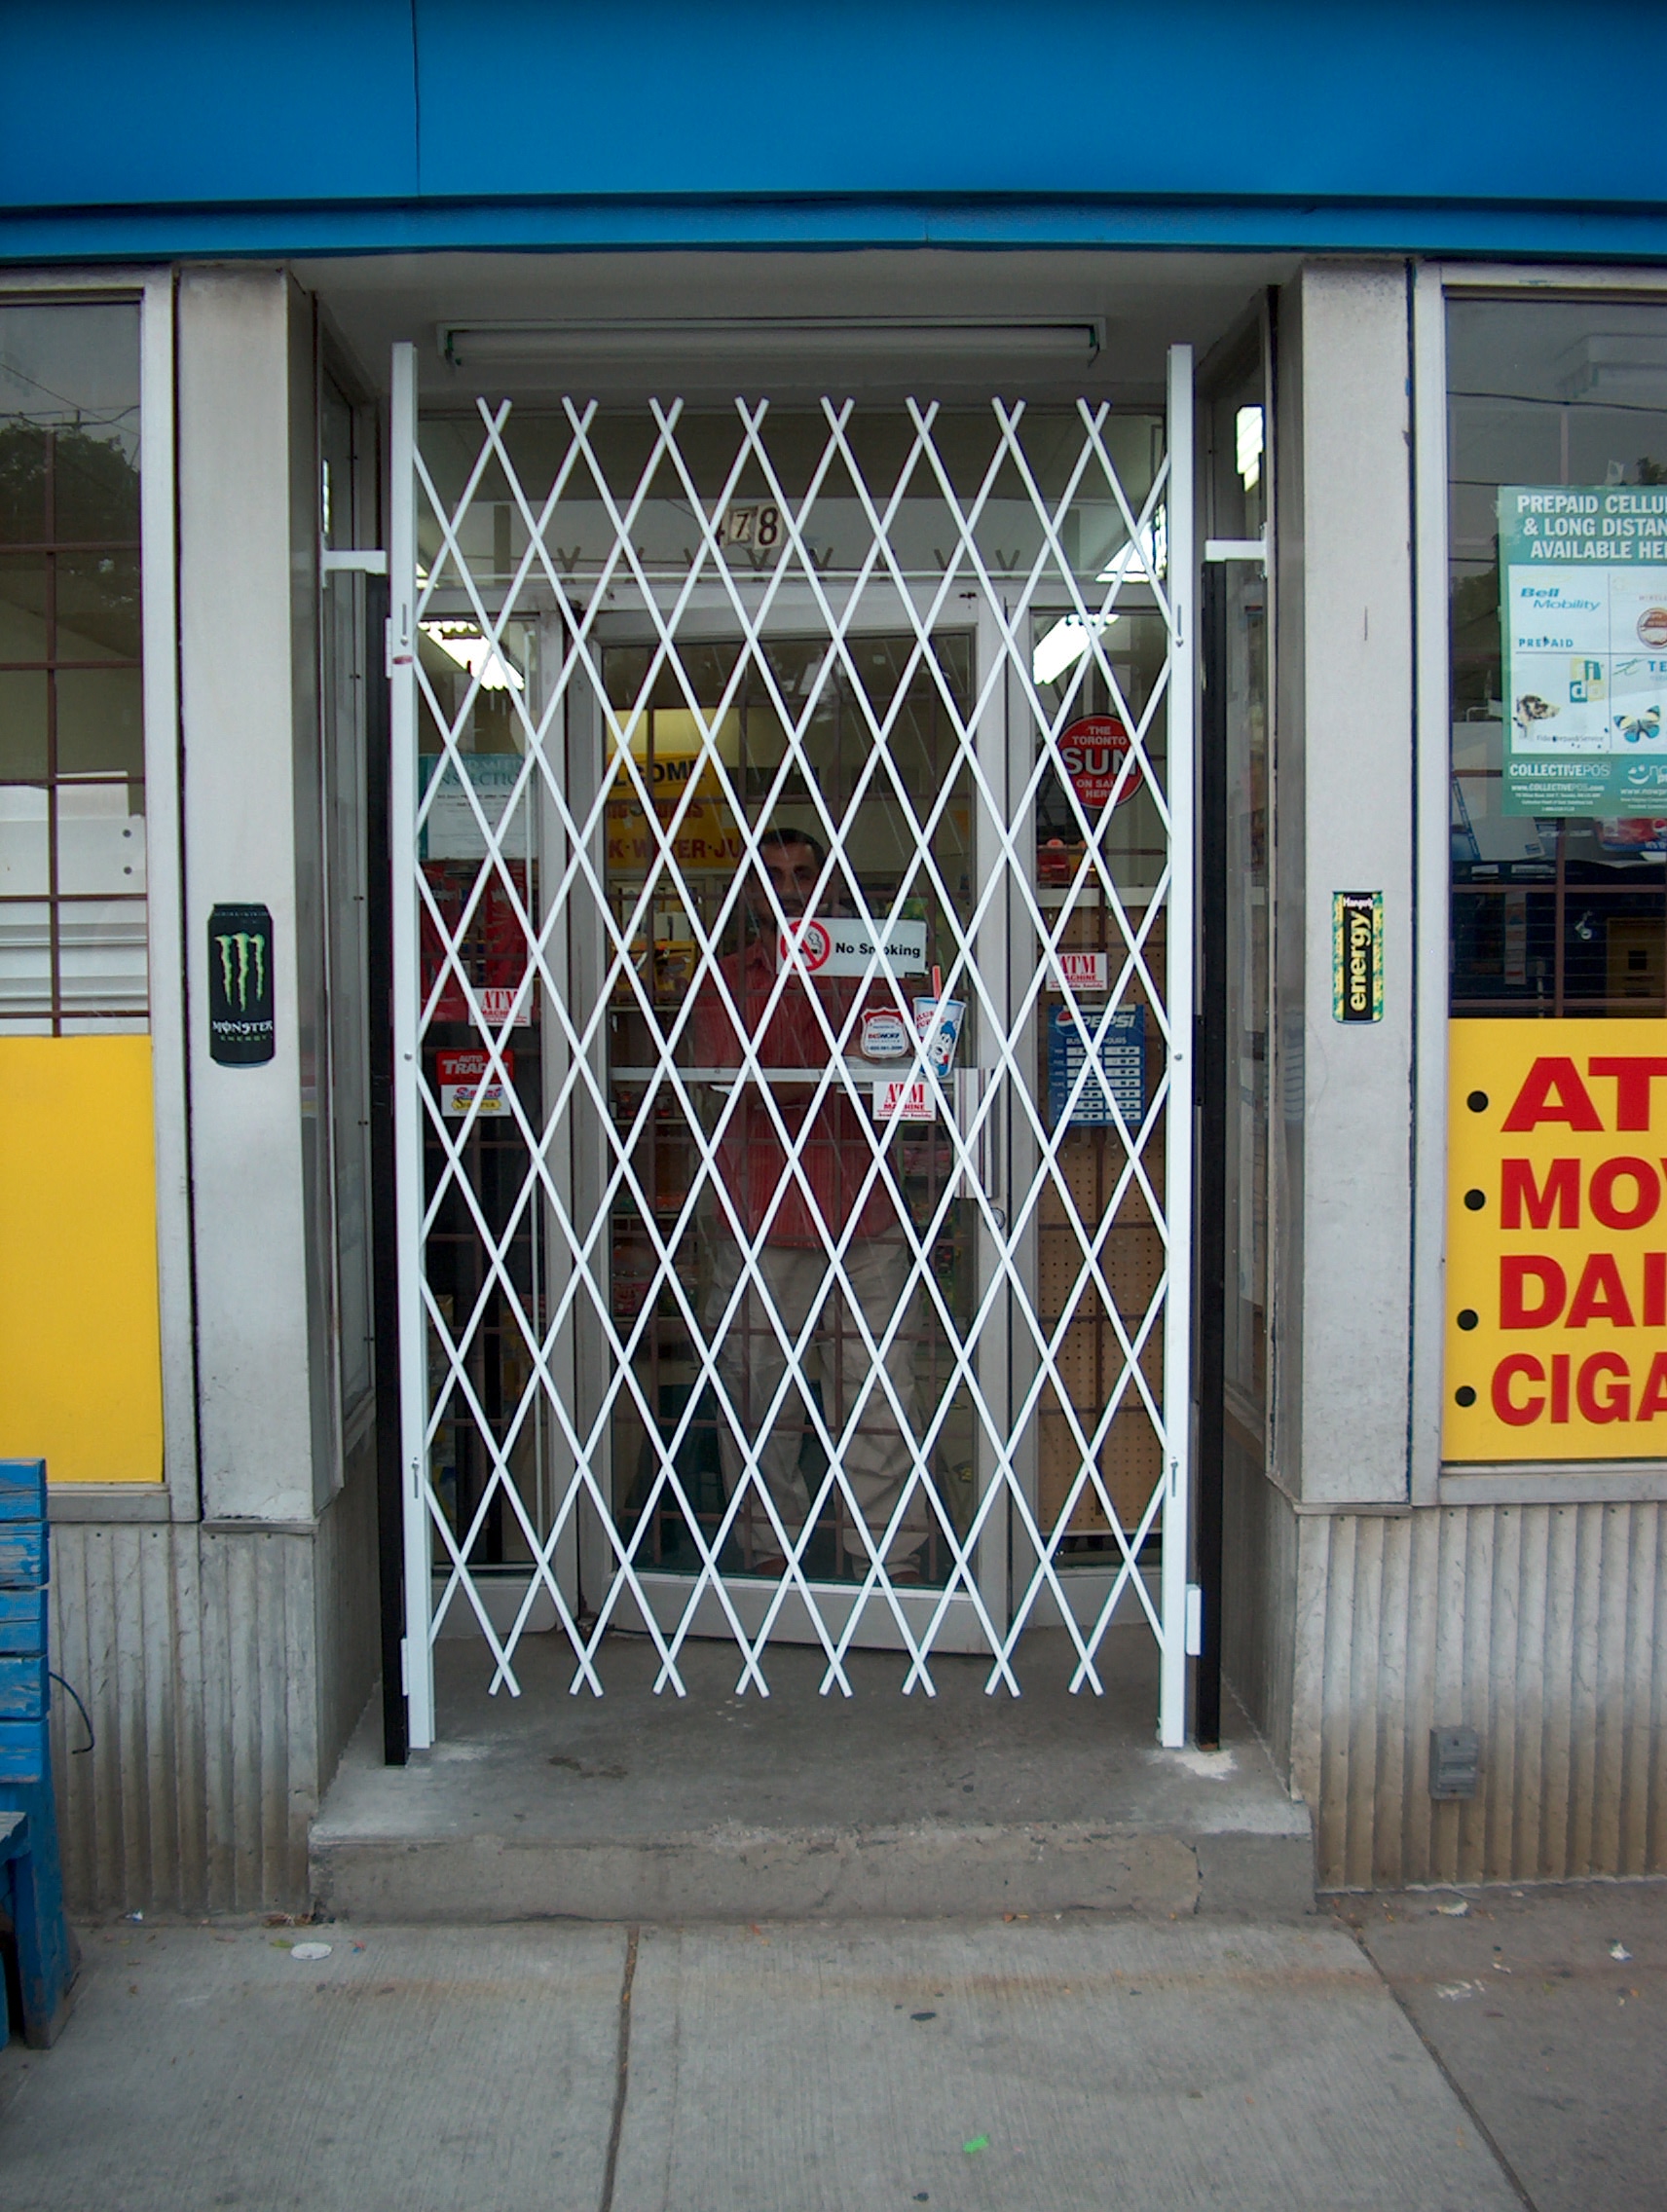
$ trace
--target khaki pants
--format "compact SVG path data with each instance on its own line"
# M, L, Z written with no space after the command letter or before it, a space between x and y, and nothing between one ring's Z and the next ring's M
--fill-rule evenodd
M757 1273L789 1341L798 1337L814 1306L822 1308L804 1361L805 1374L821 1381L825 1420L835 1440L845 1435L838 1460L849 1492L877 1543L911 1471L911 1455L842 1293L835 1295L830 1264L823 1250L765 1243L758 1257ZM717 1368L735 1413L752 1440L781 1382L788 1360L754 1281L750 1284L717 1350ZM798 1460L806 1412L798 1391L790 1386L759 1452L759 1470L790 1539L796 1540L808 1517L810 1497ZM906 1292L909 1255L900 1235L852 1241L844 1262L851 1293L874 1340L882 1339ZM709 1334L717 1330L742 1271L740 1249L731 1238L719 1238L704 1320ZM909 1426L915 1425L914 1350L906 1314L883 1361ZM891 1567L914 1559L928 1533L929 1509L918 1491L884 1561ZM742 1449L725 1419L720 1421L720 1453L725 1492L733 1497L743 1474ZM774 1551L777 1544L759 1504L754 1503L737 1519L747 1552Z

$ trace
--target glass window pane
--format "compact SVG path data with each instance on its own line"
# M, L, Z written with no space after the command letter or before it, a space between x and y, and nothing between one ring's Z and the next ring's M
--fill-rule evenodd
M48 637L46 621L47 569L45 558L38 554L0 553L0 662L44 662L48 656ZM4 425L0 424L0 441L4 436Z
M136 437L130 449L121 435L78 427L57 431L54 441L55 535L58 542L136 541L138 536L138 482Z
M66 901L58 909L59 962L59 997L63 1014L143 1014L147 992L147 956L146 909L143 900Z
M56 767L60 776L120 775L142 778L144 764L141 671L134 669L60 670L56 677L57 715Z
M17 543L52 535L61 541L138 540L138 310L135 303L92 304L56 302L0 307L0 536Z
M0 787L0 898L43 897L49 890L48 844L48 792L42 787Z
M47 767L47 702L49 679L45 672L0 671L0 781L44 777Z
M50 1024L51 985L49 908L46 901L11 903L0 900L0 1029L32 1032Z
M0 908L0 1024L56 1032L105 1025L143 1028L146 1005L141 587L139 553L139 315L137 304L46 300L0 307L0 899L16 903Z
M352 409L333 380L323 379L320 433L322 451L321 510L322 537L330 548L350 548L357 544L354 494L354 423Z
M136 551L61 554L56 559L56 627L55 659L63 662L96 659L139 659L141 650L139 559Z
M0 418L0 542L39 542L46 536L47 431L30 422Z
M57 805L57 888L60 895L133 894L146 889L144 814L135 807L141 803L142 786L121 784L60 787Z
M64 1011L60 1013L56 1033L63 1036L125 1034L145 1034L149 1026L146 1005L142 997L134 1010L124 1012L105 1012L84 1014Z
M1667 930L1667 820L1649 816L1532 816L1512 811L1505 793L1508 759L1522 749L1504 699L1498 499L1501 487L1583 488L1602 494L1667 483L1667 308L1593 298L1454 301L1449 308L1450 580L1452 673L1452 1011L1456 1015L1597 1016L1661 1012L1667 993L1659 946ZM1618 734L1607 728L1595 743L1582 739L1594 758L1626 753ZM1647 755L1651 733L1616 718L1618 728Z

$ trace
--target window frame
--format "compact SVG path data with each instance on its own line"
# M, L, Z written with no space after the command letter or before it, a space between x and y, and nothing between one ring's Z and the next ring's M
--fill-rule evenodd
M183 936L175 481L174 277L170 268L118 267L103 269L9 270L0 276L0 305L136 303L139 313L140 517L141 639L147 864L146 921L155 1146L164 1426L164 1470L161 1484L56 1487L50 1499L53 1519L108 1521L194 1520L200 1517L191 1253L185 975Z
M1450 884L1450 697L1447 309L1452 300L1540 298L1660 305L1667 301L1667 271L1636 267L1432 263L1416 266L1413 278L1410 372L1413 386L1413 522L1415 608L1414 859L1415 923L1413 1281L1410 1468L1413 1506L1667 1500L1667 1468L1637 1459L1501 1463L1488 1472L1448 1472L1441 1459L1446 1218Z
M327 327L315 346L315 475L318 490L318 688L320 847L325 922L327 1115L328 1261L335 1345L332 1352L335 1440L328 1494L343 1488L347 1464L373 1430L376 1407L374 1240L370 1124L372 1102L367 907L362 904L349 947L338 908L344 872L367 884L378 857L368 849L363 752L371 737L366 700L361 692L353 740L360 848L353 866L344 869L335 803L340 763L331 751L339 736L330 699L332 591L346 592L356 650L363 650L365 572L352 568L329 571L322 558L327 551L365 550L363 539L381 540L380 433L376 400L365 391ZM341 1229L344 1169L337 1116L341 1057L346 1045L358 1053L366 1118L361 1141L365 1232L366 1368L358 1390L351 1391L342 1337L344 1257ZM352 428L350 549L326 530L322 497L327 386L347 411ZM345 1040L336 962L348 950L357 970L350 999L359 1011L358 1035ZM359 671L365 686L380 680L380 669L368 666Z

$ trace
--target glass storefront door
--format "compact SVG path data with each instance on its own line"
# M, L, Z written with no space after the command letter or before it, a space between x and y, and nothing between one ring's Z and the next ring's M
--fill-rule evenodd
M987 407L613 412L494 408L425 422L410 453L409 623L395 616L395 753L416 831L404 1005L407 1445L416 1476L406 1562L414 1643L471 1622L510 1689L523 1634L564 1632L582 1686L601 1693L609 1630L653 1637L668 1688L688 1636L731 1638L743 1685L765 1691L771 1641L820 1643L834 1689L853 1643L904 1652L903 1687L930 1689L934 1652L985 1652L992 1685L1019 1690L1025 1627L1065 1625L1089 1688L1111 1622L1145 1619L1165 1652L1166 1734L1179 1741L1184 1677L1187 1269L1188 1112L1170 1112L1190 1035L1190 646L1165 412ZM413 1742L433 1723L413 1667Z
M823 1618L847 1619L879 1560L898 1593L947 1592L982 1485L973 1396L1000 1325L976 1331L980 1212L960 1154L975 1129L982 1033L994 1008L973 1006L955 979L975 936L979 890L974 780L957 734L971 723L978 643L974 629L850 628L835 651L803 594L779 592L750 652L726 608L686 623L678 667L603 622L597 755L619 733L605 814L605 881L612 926L631 962L612 974L607 1028L608 1154L631 1163L613 1187L608 1256L611 1314L629 1351L635 1386L613 1397L608 1436L616 1514L638 1533L642 1589L674 1629L709 1558L722 1571L696 1612L695 1632L722 1633L729 1610L755 1631L773 1606L776 1637L815 1634L796 1576L819 1586ZM953 1008L935 1038L938 1082L919 1048L935 995ZM681 807L668 868L660 830Z

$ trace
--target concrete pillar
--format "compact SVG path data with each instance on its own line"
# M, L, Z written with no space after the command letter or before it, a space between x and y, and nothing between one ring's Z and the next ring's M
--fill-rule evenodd
M1410 1112L1414 1024L1413 918L1414 704L1407 283L1401 266L1311 266L1299 278L1300 405L1294 410L1299 462L1280 519L1287 562L1300 566L1300 588L1284 596L1281 748L1300 749L1300 825L1285 817L1280 836L1300 835L1301 987L1299 1064L1282 1070L1301 1119L1299 1466L1281 1474L1306 1506L1393 1504L1407 1497L1411 1237ZM1385 910L1385 1012L1381 1023L1345 1025L1332 1017L1332 900L1336 891L1382 891Z
M178 495L188 1019L202 1495L205 1519L311 1520L315 1495L299 1042L296 801L297 665L292 643L291 287L280 270L189 271L178 296ZM216 903L263 903L273 913L277 1051L265 1066L223 1067L210 1060L206 996L207 920Z

